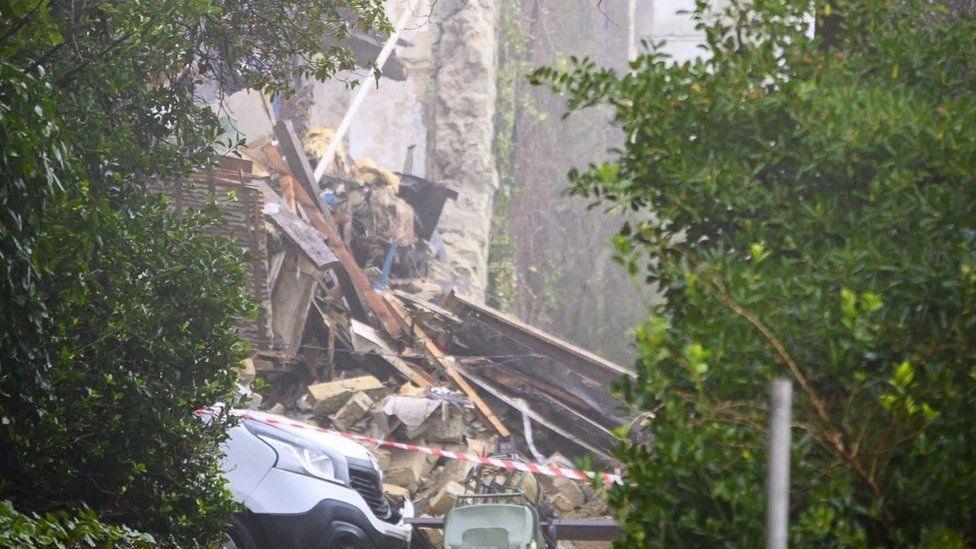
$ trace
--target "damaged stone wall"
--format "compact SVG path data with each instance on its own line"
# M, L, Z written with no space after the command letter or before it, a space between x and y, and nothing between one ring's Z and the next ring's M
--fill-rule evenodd
M439 227L450 255L449 266L469 283L458 289L474 297L482 297L487 285L488 244L494 196L498 185L493 149L497 64L497 39L499 12L499 0L449 0L437 4L437 17L440 33L435 52L438 60L432 99L433 112L428 151L432 164L429 176L459 192L458 200L447 205Z

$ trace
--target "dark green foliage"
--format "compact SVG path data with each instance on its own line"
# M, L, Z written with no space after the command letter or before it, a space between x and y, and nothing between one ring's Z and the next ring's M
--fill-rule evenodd
M61 512L27 516L18 513L8 501L0 501L0 547L49 547L66 548L84 546L90 547L149 548L156 546L152 537L123 527L104 524L91 509L84 507L73 513Z
M930 3L853 0L831 4L782 1L735 2L719 15L700 5L697 17L708 38L708 60L674 65L652 49L631 64L633 72L621 75L582 61L566 74L543 68L534 77L569 95L572 108L608 103L627 138L614 160L571 175L575 194L654 214L651 221L625 226L615 241L627 268L665 284L668 302L638 331L639 380L624 391L634 403L655 413L651 444L619 450L636 485L615 490L612 499L625 523L619 546L759 546L763 538L763 488L767 386L775 376L794 379L795 395L790 541L800 546L971 545L976 534L976 172L976 16ZM831 22L831 31L809 39L806 13Z
M226 421L205 425L191 414L196 408L223 400L233 391L237 365L247 350L233 329L233 319L252 313L241 246L208 236L204 228L215 220L216 211L174 217L162 198L145 193L146 185L164 185L212 161L219 124L213 111L195 103L203 81L226 77L226 65L235 66L238 81L285 92L292 79L305 72L324 77L352 64L349 53L326 45L325 36L341 37L352 29L342 13L361 14L356 25L363 29L385 25L379 3L373 0L266 2L225 2L202 0L142 0L75 2L52 0L0 1L0 279L0 496L25 513L91 508L77 516L82 523L99 519L151 533L159 544L187 546L215 543L235 507L219 474L219 448ZM294 65L302 57L316 59L311 65Z

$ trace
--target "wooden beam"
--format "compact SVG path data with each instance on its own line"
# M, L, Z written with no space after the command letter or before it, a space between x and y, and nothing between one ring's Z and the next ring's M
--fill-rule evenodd
M616 382L622 377L636 378L636 372L618 365L581 348L509 316L499 311L452 292L443 306L464 320L474 319L537 353L547 356L567 369L575 371L585 378L598 382L601 386Z
M352 320L351 331L353 337L359 337L369 343L369 350L373 350L378 356L388 363L408 380L425 390L437 385L436 380L426 372L417 369L399 356L381 334L366 324ZM354 339L354 348L356 346Z
M561 437L600 457L610 461L613 459L606 451L595 446L555 424L539 414L526 404L524 408L504 391L495 386L487 380L479 376L469 369L461 369L460 373L475 383L484 390L515 410L522 412L545 428L555 433Z
M282 189L282 195L285 200L288 210L294 214L298 214L296 193L295 190L296 183L293 177L289 176L282 176L279 181Z
M454 359L444 353L419 325L412 322L408 314L391 294L384 294L383 298L394 314L398 316L403 324L412 329L412 335L425 349L471 400L486 420L501 436L506 437L510 436L511 432L498 418L477 392L457 370L454 365Z
M427 390L437 384L435 379L425 372L417 370L406 361L395 355L384 354L380 356L389 363L410 381L422 389Z
M288 163L292 175L312 199L318 210L325 211L324 206L319 199L318 192L319 188L314 179L310 165L304 152L304 148L290 120L285 119L278 122L273 128L280 147Z
M328 244L339 260L361 300L365 301L369 308L379 320L388 334L393 337L398 337L402 332L401 326L389 311L378 294L374 290L352 254L345 245L333 220L329 211L322 212L311 197L300 184L295 187L297 200L302 206L311 224L325 236ZM291 171L275 147L269 143L262 148L272 168L283 177L291 177Z

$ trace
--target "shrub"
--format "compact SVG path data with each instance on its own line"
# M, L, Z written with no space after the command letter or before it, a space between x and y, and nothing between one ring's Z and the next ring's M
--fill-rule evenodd
M155 546L155 540L149 535L137 532L125 527L109 525L101 522L95 512L89 508L83 507L72 513L61 511L40 516L36 515L26 516L17 512L9 501L0 501L0 547L55 547L62 548L84 546L93 547L150 548Z
M625 528L617 546L755 546L762 543L767 386L771 379L786 375L796 384L790 542L818 546L967 545L976 537L976 280L976 14L923 1L735 1L718 14L699 1L695 17L708 40L704 59L675 64L652 46L622 75L580 60L566 73L543 68L533 76L569 96L572 109L607 102L627 138L612 161L571 174L573 194L649 214L646 222L626 225L614 239L622 261L632 271L664 284L667 300L638 330L639 378L624 391L637 406L654 412L651 443L619 449L633 483L612 493ZM816 37L809 32L813 14L819 22Z
M388 28L379 0L285 0L240 2L215 0L136 0L76 2L0 0L0 308L0 495L24 512L43 513L82 508L81 516L125 525L153 535L158 544L186 546L214 544L236 509L219 471L219 448L227 422L202 423L191 415L196 408L224 399L234 388L236 369L246 350L236 334L231 320L250 313L241 246L205 234L214 212L175 217L161 198L146 195L145 187L170 182L213 163L220 125L216 111L199 102L203 83L245 85L286 94L300 76L326 77L354 66L352 53L334 43L353 32ZM64 527L69 515L55 515Z

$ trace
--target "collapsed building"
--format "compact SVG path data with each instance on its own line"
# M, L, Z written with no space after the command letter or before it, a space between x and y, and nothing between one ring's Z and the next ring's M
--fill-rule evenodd
M178 212L216 202L223 214L213 231L235 239L248 252L251 294L259 304L258 314L239 321L239 332L253 352L245 362L243 382L259 377L267 383L250 405L344 432L461 452L567 466L576 458L588 458L605 471L617 468L611 449L620 442L614 430L629 423L632 413L608 388L632 372L512 318L460 293L451 273L438 272L432 259L447 253L436 229L446 202L458 199L458 193L436 182L412 175L379 169L366 160L355 163L338 148L332 175L325 176L321 187L314 181L311 162L326 148L331 132L313 127L300 138L287 120L276 124L274 138L264 140L166 190ZM422 454L377 448L387 493L412 498L419 513L438 517L471 483L522 490L546 501L557 517L598 517L607 515L605 498L593 486L564 479L505 474Z

